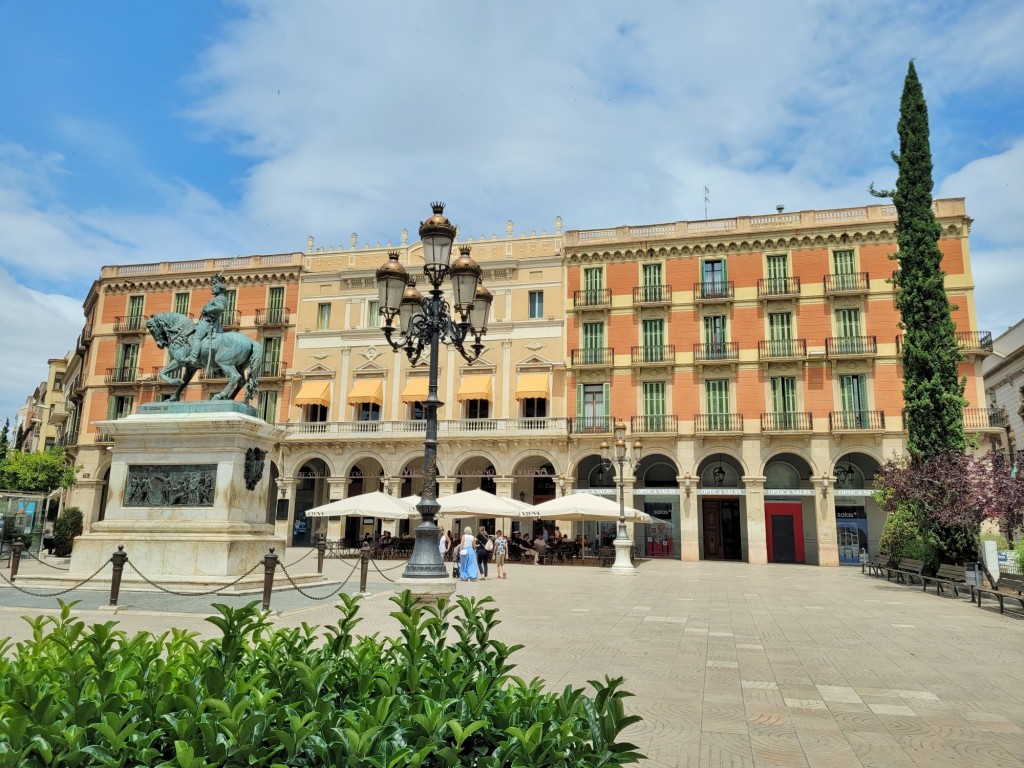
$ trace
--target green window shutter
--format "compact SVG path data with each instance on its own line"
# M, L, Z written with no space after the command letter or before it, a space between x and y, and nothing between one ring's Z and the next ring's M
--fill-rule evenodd
M134 406L134 396L125 396L123 399L122 418L131 414Z
M773 377L771 380L773 412L777 414L792 414L796 412L796 379L793 377Z
M642 325L642 342L644 350L645 361L650 362L658 362L662 360L664 349L664 321L661 319L654 319L650 320L644 319Z
M190 295L187 293L176 293L174 296L174 312L181 314L187 315L189 311Z
M859 309L841 309L836 311L836 321L838 336L838 350L842 353L857 353L862 351L860 342L861 334L860 313Z
M118 409L117 404L117 396L109 396L108 399L107 420L112 420L117 418Z
M581 382L576 385L576 417L579 418L584 415L584 386Z
M841 405L843 411L842 420L845 427L850 428L867 426L867 406L866 375L845 375L841 377L840 382Z
M285 291L284 287L272 287L269 289L268 300L268 309L282 309L284 306L284 299Z
M140 317L143 315L144 303L144 296L132 296L129 298L128 315L132 317Z
M649 420L655 418L665 416L665 382L643 382L643 401L644 415Z
M854 273L854 252L851 250L834 251L834 265L836 274L848 275Z
M789 277L788 262L788 258L786 254L774 254L767 257L768 275L769 279L775 281L783 281Z
M610 383L604 383L602 395L603 397L603 404L605 423L605 429L610 429L611 422L610 421L610 395L611 387Z
M234 313L236 309L237 294L237 290L229 290L224 293L227 305L226 314L229 315Z

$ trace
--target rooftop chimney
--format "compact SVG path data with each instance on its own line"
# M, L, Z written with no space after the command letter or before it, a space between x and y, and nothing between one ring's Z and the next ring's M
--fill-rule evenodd
M777 204L776 207L777 212L781 214L784 211L785 207L783 204Z

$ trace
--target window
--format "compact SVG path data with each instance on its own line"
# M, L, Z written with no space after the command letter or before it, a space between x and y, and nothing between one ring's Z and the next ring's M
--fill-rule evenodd
M663 290L662 264L646 264L642 266L642 274L643 300L649 302L660 301L664 301Z
M769 313L769 353L773 356L790 356L794 353L792 339L792 314L788 312L782 313Z
M278 392L274 391L261 391L258 396L258 413L260 418L269 423L275 423L277 416Z
M281 362L281 353L282 341L281 337L266 337L263 341L264 347L262 371L264 375L277 375Z
M112 420L124 418L131 414L134 404L134 396L130 395L112 396L108 397L108 403L107 418Z
M130 296L128 303L128 316L126 330L138 330L142 328L144 304L144 296Z
M863 340L861 334L860 309L855 308L851 309L836 309L837 349L838 353L853 354L863 352Z
M329 303L318 303L317 320L317 330L327 330L330 326L331 304Z
M420 401L414 401L410 403L410 418L413 420L426 420L426 407L424 402Z
M701 292L703 297L724 297L728 295L728 290L726 271L726 264L724 260L716 259L702 261L702 281Z
M379 313L379 299L370 299L367 304L367 317L366 326L369 328L376 328L383 321Z
M645 426L648 431L666 431L665 426L665 382L660 381L656 382L642 382L643 411Z
M708 420L708 425L710 430L724 431L729 429L730 402L729 393L729 380L707 380L705 383Z
M139 344L119 344L116 350L114 373L114 381L121 382L134 381L136 377L136 367L138 362L139 348Z
M860 428L867 428L868 422L866 380L866 375L860 374L858 375L844 375L840 377L840 390L842 411L841 418L842 427L847 429Z
M282 285L269 288L268 297L267 323L282 323L284 315L284 307L285 289Z
M521 401L521 412L523 418L546 418L547 414L547 398L523 398Z
M529 301L529 319L542 319L544 315L543 290L533 290L528 293Z
M665 358L665 324L663 319L644 319L642 323L642 335L644 362L663 362Z
M328 410L327 406L317 404L303 405L303 414L305 422L326 422L328 418Z
M582 362L585 364L600 364L604 362L604 322L583 323L583 358Z
M603 432L610 431L610 383L602 384L577 384L576 421L573 429L578 432Z
M724 359L727 354L726 331L726 316L722 315L704 316L704 338L706 349L706 358L711 359Z
M850 290L856 288L856 282L854 252L853 250L838 250L833 252L834 272L834 286L836 290Z
M355 406L355 421L380 421L381 407L376 403L363 402L365 403L360 403Z
M222 318L223 325L232 325L237 324L235 317L237 298L237 291L233 289L225 291L224 295L226 302L226 308Z
M188 315L189 311L189 307L190 297L189 293L174 293L173 307L173 311L180 314Z
M599 267L594 268L586 268L583 270L584 284L584 304L589 305L599 304L603 302L604 298L604 290L603 269Z
M772 407L774 418L773 422L776 429L793 429L797 428L796 419L797 408L796 395L796 377L772 377L771 381Z
M767 256L768 286L769 292L774 294L785 293L788 291L789 267L787 254L772 254Z
M472 399L464 401L465 419L487 419L489 416L489 408L490 402L485 399Z

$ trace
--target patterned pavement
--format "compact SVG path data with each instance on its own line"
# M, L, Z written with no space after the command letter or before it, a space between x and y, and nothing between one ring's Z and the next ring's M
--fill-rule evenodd
M500 640L526 645L514 658L519 676L543 678L553 690L607 675L626 677L630 710L644 719L630 729L630 737L648 757L645 766L798 766L913 768L956 766L1024 768L1024 613L984 608L861 574L859 568L825 569L802 566L665 562L645 562L634 577L614 577L607 569L579 566L510 566L508 580L459 584L459 593L494 596L501 611ZM230 602L221 598L180 598L140 593L121 594L126 607L115 616L125 629L163 630L173 626L211 633L203 618L211 602ZM274 594L275 622L284 625L334 622L332 601L314 602L292 591ZM362 606L360 632L397 632L397 623L389 617L391 584L371 569L370 594ZM18 615L43 612L56 601L31 598L0 587L0 634L24 640L28 630ZM105 600L95 593L79 607L86 621L109 621L110 612L92 610ZM338 583L351 569L350 563L329 560L327 572ZM334 588L321 586L307 590L320 596Z

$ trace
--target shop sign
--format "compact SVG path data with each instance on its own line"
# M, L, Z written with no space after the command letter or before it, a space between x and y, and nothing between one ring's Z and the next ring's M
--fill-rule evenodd
M808 489L766 489L764 493L766 497L791 497L796 496L800 497L807 496L814 496L816 492L812 487Z
M578 494L583 493L588 493L594 495L609 496L613 496L617 495L617 490L614 488L592 488L588 489L574 489L574 493Z
M643 496L678 496L679 492L678 488L640 488L632 490L634 495Z
M875 492L871 489L835 489L835 495L837 498L856 497L872 497Z
M746 489L736 488L698 488L695 495L702 496L746 496Z

